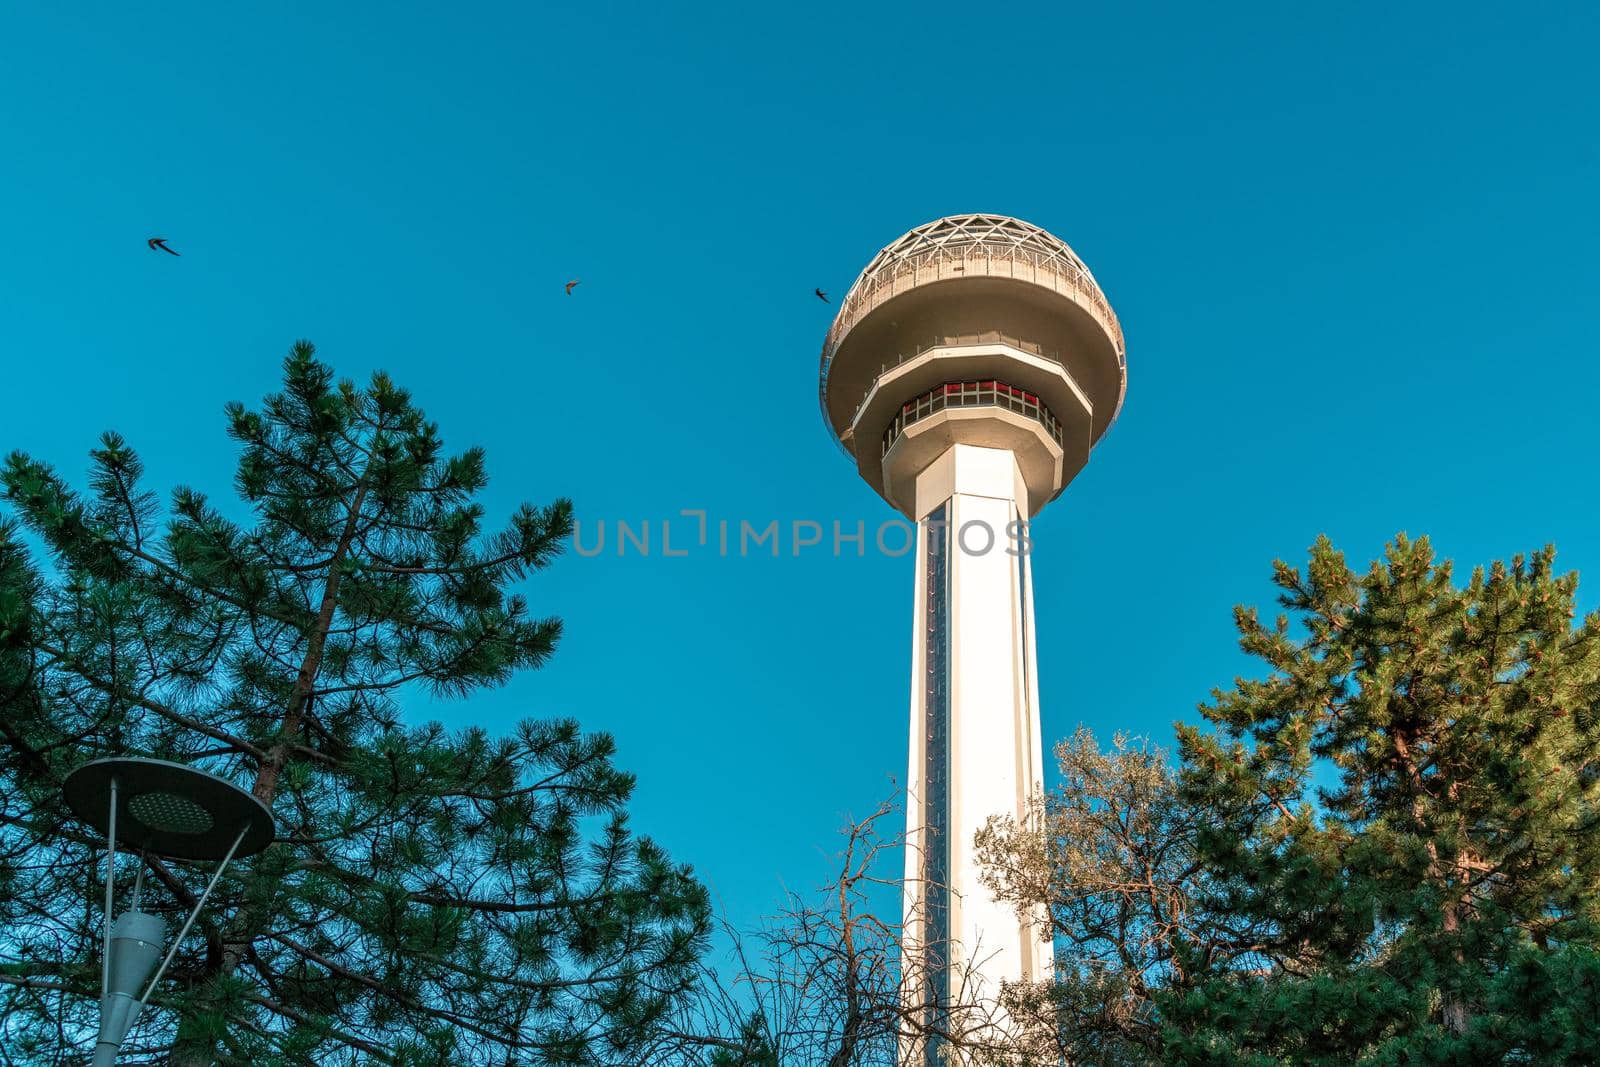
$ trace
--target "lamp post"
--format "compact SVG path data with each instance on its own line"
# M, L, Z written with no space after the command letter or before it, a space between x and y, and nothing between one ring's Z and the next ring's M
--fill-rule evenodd
M72 771L62 786L67 805L78 817L105 835L108 847L105 893L100 1027L92 1067L112 1067L126 1036L231 860L261 852L274 838L274 824L269 808L247 791L217 776L172 761L120 756L94 761ZM219 863L158 967L157 958L166 930L160 917L139 910L144 868L139 867L129 908L112 921L118 841L140 854Z

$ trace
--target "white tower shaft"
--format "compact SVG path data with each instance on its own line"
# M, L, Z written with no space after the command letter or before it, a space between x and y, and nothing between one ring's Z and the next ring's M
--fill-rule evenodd
M973 838L992 816L1026 817L1028 798L1043 778L1029 560L1015 533L1078 476L1121 409L1127 384L1125 344L1115 313L1087 267L1065 242L1033 224L998 214L951 215L914 228L877 252L846 293L824 340L819 367L819 398L827 428L870 487L918 526L902 989L907 1010L949 1015L953 1033L969 1036L988 1021L1010 1028L995 1002L1002 981L1050 979L1054 968L1041 905L1021 918L982 887ZM899 1054L902 1065L936 1066L941 1050L908 1040Z
M957 443L917 476L915 509L919 522L911 711L905 909L908 983L923 987L905 990L910 1004L930 1004L935 1013L957 1004L992 1003L1002 980L1042 980L1052 974L1051 944L980 884L973 837L991 816L1025 817L1027 798L1043 779L1031 598L1031 577L1022 525L1028 513L1027 488L1011 451Z

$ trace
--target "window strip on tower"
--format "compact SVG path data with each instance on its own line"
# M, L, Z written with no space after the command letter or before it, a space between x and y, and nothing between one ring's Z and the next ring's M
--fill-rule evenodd
M927 735L923 812L924 838L924 963L930 1028L939 1029L948 1007L950 843L949 835L950 723L949 644L949 578L950 534L947 505L941 505L925 521L926 625L924 656L926 667L924 703ZM937 1041L927 1045L928 1065L938 1067Z

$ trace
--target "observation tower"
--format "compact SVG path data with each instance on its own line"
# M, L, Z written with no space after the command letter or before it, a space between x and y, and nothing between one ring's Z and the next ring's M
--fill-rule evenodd
M1064 242L1030 223L998 215L958 215L921 225L888 245L869 262L843 299L821 350L820 401L827 427L869 485L917 526L908 791L903 995L935 1020L953 1004L988 999L1003 979L1043 980L1053 972L1051 943L979 884L973 837L991 815L1023 816L1028 795L1043 779L1027 522L1072 481L1120 411L1126 388L1125 348L1118 320L1087 267Z

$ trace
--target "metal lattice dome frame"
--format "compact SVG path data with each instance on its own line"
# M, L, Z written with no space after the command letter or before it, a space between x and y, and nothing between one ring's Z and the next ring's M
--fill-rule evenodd
M829 369L841 341L857 323L896 295L932 282L962 278L998 277L1035 283L1070 298L1092 316L1112 339L1122 377L1116 403L1106 427L1119 415L1126 393L1126 349L1120 323L1092 273L1066 242L1037 226L1017 218L992 214L964 214L944 217L916 227L881 249L861 272L844 297L823 345L819 377L819 402L831 435L836 435L828 411Z
M1088 269L1065 242L1037 226L1016 218L996 215L971 214L945 217L915 228L880 251L861 273L865 278L907 256L935 249L952 250L965 255L976 249L1023 250L1088 274Z

